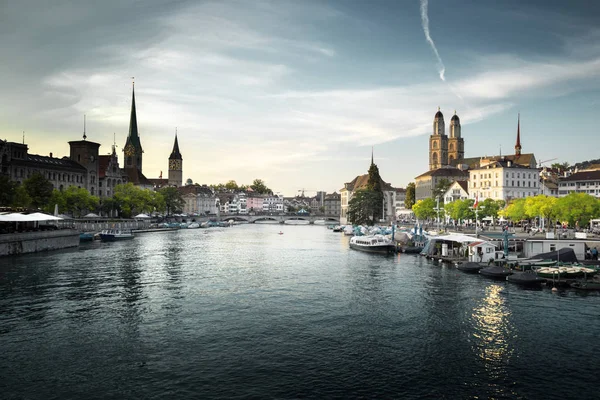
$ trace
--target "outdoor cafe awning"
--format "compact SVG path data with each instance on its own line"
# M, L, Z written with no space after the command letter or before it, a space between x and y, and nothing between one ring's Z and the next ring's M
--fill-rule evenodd
M62 220L62 218L42 213L37 212L29 214L17 213L8 213L0 214L0 222L32 222L51 221L55 221Z

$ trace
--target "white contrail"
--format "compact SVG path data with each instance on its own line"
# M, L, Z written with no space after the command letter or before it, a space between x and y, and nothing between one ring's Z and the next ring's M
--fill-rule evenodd
M428 6L428 0L420 0L420 6L423 30L427 41L428 41L438 61L438 69L439 75L442 81L445 81L445 67L440 56L436 47L430 35L429 29Z

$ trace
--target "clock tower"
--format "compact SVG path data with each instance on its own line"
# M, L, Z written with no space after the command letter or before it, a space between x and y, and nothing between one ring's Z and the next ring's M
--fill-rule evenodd
M173 149L171 155L169 156L168 175L168 185L178 187L182 186L182 157L179 148L178 143L177 132L176 132Z

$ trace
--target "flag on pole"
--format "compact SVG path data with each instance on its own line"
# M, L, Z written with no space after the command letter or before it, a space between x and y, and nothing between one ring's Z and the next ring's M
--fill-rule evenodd
M476 208L478 207L478 193L476 193L475 200L473 207Z

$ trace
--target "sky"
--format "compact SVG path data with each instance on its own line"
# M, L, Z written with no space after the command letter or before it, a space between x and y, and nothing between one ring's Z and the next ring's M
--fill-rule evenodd
M132 83L135 76L137 120L144 153L143 172L149 178L166 177L176 129L183 160L183 177L196 183L215 184L234 180L239 184L249 184L260 178L275 192L291 197L303 189L308 196L319 190L334 192L369 168L372 149L383 180L401 188L428 169L428 142L435 113L440 106L448 126L455 109L461 120L466 157L514 153L518 112L521 116L522 152L533 152L538 161L573 163L600 157L600 2L585 0L335 0L250 0L190 1L186 0L20 1L0 0L0 139L21 142L24 135L31 154L69 155L68 141L82 138L84 113L88 140L100 143L100 154L109 154L115 139L120 160L128 131Z

